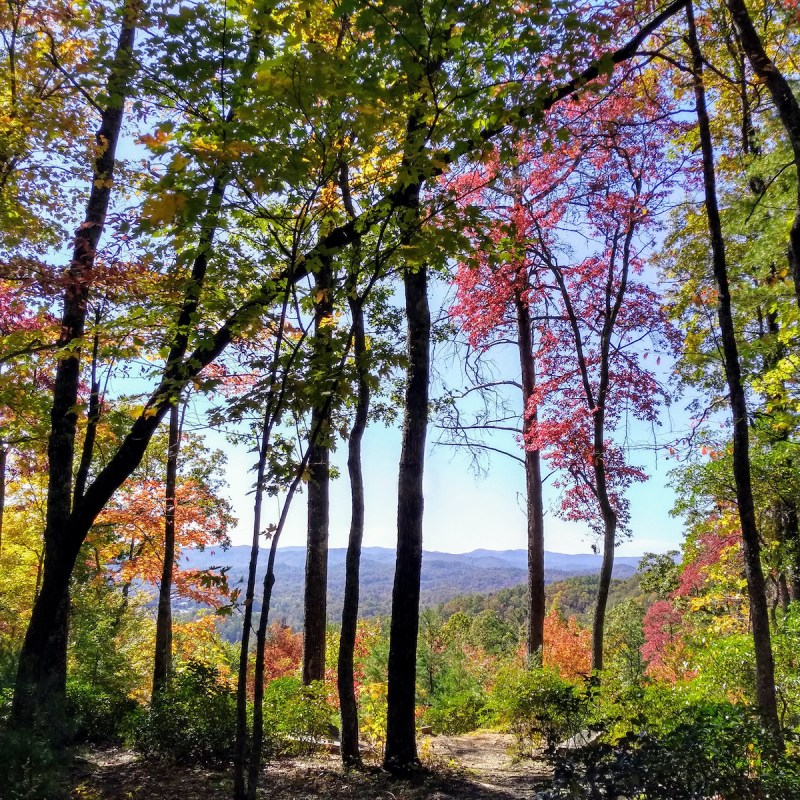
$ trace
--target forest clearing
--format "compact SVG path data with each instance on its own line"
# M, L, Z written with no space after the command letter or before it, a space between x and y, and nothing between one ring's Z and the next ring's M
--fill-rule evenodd
M542 800L800 800L800 5L792 0L4 0L0 12L0 792L10 800L153 797L538 798Z

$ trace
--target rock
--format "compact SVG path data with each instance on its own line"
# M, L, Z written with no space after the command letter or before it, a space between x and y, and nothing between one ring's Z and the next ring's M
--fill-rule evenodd
M556 752L566 752L578 750L593 746L601 736L601 732L586 730L578 733L561 743L556 748Z

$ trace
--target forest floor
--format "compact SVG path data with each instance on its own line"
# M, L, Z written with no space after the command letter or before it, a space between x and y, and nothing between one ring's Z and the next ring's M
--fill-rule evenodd
M271 762L262 775L259 797L275 800L313 800L320 797L342 800L532 800L549 783L550 771L544 762L526 760L515 762L508 754L513 739L509 735L485 732L460 736L429 738L421 742L420 753L425 769L410 779L394 779L376 767L362 772L343 773L337 755L324 754L310 758L284 758ZM81 800L227 800L231 795L230 772L191 767L176 767L146 760L125 749L87 750L79 759L72 776L72 799Z

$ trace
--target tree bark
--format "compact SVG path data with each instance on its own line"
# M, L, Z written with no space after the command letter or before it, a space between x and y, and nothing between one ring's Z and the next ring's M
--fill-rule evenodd
M308 465L311 450L309 446L299 466L295 477L288 490L280 518L273 533L267 568L264 579L261 611L256 636L256 650L254 670L253 720L246 795L246 800L256 800L258 784L262 761L263 737L263 710L265 659L265 651L272 592L275 580L274 567L278 544L293 500ZM324 420L330 411L330 394L322 408ZM312 429L311 436L312 440L321 433L319 429Z
M248 571L248 576L243 607L244 612L237 681L236 703L237 707L236 728L236 736L234 748L234 767L233 796L234 800L245 800L247 789L245 770L248 762L247 750L248 744L247 685L249 668L250 646L256 578L260 547L261 525L267 453L271 428L271 418L268 409L264 419L260 441L255 490L252 542Z
M788 254L789 263L794 283L796 299L800 306L800 104L792 91L790 84L767 53L750 16L744 0L726 0L726 4L739 33L741 45L748 58L755 73L767 87L785 130L794 155L797 174L797 198L795 215L790 231Z
M427 292L427 269L423 266L415 270L408 268L404 276L405 302L408 330L407 348L408 360L404 416L398 486L398 538L395 575L393 588L388 669L388 696L387 729L384 768L396 773L403 773L418 767L415 733L416 656L419 618L420 581L422 557L423 489L423 474L428 415L430 340L430 316Z
M8 450L5 443L0 442L0 554L2 554L3 534L3 521L5 505L5 501L7 477L7 466Z
M156 640L155 645L152 694L154 698L166 688L172 671L172 615L171 598L175 557L175 540L176 528L175 524L177 469L180 444L180 406L177 401L172 407L170 413L166 470L165 501L165 529L162 574L159 589L156 623Z
M597 672L603 669L604 660L603 653L605 621L608 598L613 571L618 519L608 494L606 471L604 461L604 414L602 406L598 406L595 416L594 450L593 454L596 490L604 525L603 542L603 552L594 612L592 632L592 671Z
M733 467L742 537L744 561L750 602L750 612L756 660L756 692L760 715L766 728L780 741L780 727L777 706L766 588L761 564L759 539L751 481L747 408L736 339L723 233L717 200L713 147L703 79L703 60L697 37L692 6L690 2L686 9L688 28L688 42L692 56L694 87L703 164L705 202L711 245L713 270L718 293L717 312L733 426Z
M61 354L56 367L48 451L49 474L44 538L45 550L42 587L36 601L19 659L12 713L14 724L18 726L42 725L51 728L56 737L61 737L65 696L69 580L82 539L71 536L64 526L72 511L73 473L77 424L76 408L81 370L81 347L85 326L89 293L97 248L105 223L113 186L115 159L124 113L124 106L137 65L132 54L140 10L139 0L126 0L122 8L122 25L104 92L109 99L96 134L98 154L93 164L93 178L84 221L76 231L72 256L66 278L59 344Z
M354 420L348 445L348 467L351 491L351 520L346 561L344 596L338 662L338 690L340 702L341 723L340 748L344 768L349 769L360 766L358 711L354 683L354 652L357 630L359 602L359 583L360 561L364 527L365 500L361 458L362 442L368 419L370 392L368 380L367 354L363 308L360 300L354 299L349 302L353 318L354 355L358 380L358 394Z
M316 680L325 680L325 668L327 615L327 576L329 520L330 455L328 421L329 405L322 395L312 409L310 427L314 437L309 442L309 467L307 519L307 547L305 572L302 683L307 685ZM331 317L333 310L333 276L330 259L323 259L315 276L315 312L312 369L320 374L325 374L330 366L331 352ZM320 388L328 383L323 380L318 383Z
M525 450L526 505L528 544L528 620L527 654L530 665L542 658L544 641L545 599L544 566L544 520L540 450ZM535 389L535 368L530 310L526 300L518 293L516 299L517 337L520 362L523 405L523 440L537 421L537 411L528 407Z

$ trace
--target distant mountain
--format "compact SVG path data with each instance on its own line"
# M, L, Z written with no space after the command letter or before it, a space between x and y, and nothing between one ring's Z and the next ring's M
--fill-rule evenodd
M421 590L422 607L434 606L468 593L486 593L518 585L527 581L527 552L523 549L500 551L481 549L470 553L458 554L423 551ZM304 579L305 547L279 547L276 562L276 576L270 617L298 628L302 622L302 590ZM362 550L360 577L361 590L360 615L367 617L389 614L396 552L391 548L367 547ZM185 551L182 557L182 567L194 569L229 567L228 576L230 585L244 588L251 548L244 546L235 546L225 550ZM597 574L602 557L592 554L576 555L545 552L545 578L547 583L563 580L572 576ZM334 548L329 551L328 598L329 619L334 622L340 618L343 599L346 549ZM626 578L635 573L640 559L636 557L616 557L613 577ZM258 586L262 586L266 563L266 553L262 553L257 576ZM258 598L253 609L261 610Z

